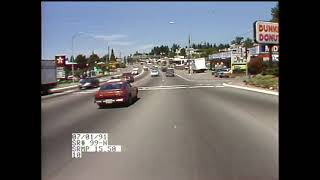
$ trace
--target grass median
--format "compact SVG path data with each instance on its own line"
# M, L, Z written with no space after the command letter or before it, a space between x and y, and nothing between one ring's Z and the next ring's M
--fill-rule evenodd
M278 89L278 77L277 77L273 75L263 75L259 74L255 76L254 77L245 79L244 82L246 84L258 87L272 89Z

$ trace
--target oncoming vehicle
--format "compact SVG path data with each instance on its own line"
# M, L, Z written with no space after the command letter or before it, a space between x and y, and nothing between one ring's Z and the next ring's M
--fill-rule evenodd
M168 68L166 72L166 77L170 77L168 76L173 77L175 76L174 73L174 69L172 68Z
M99 107L103 107L107 105L114 104L122 104L128 106L129 106L133 101L138 99L138 88L133 86L128 82L124 80L123 80L113 79L115 80L110 80L105 83L100 87L99 91L95 94L94 103L96 103Z
M152 78L153 77L161 75L160 74L158 69L152 69L150 74Z
M80 78L79 84L80 82L79 86L79 89L85 89L99 87L100 82L98 78L94 77L87 77L89 78L81 79Z

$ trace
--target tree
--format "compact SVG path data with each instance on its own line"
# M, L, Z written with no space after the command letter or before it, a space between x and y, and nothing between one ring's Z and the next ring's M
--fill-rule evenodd
M244 47L249 48L253 47L253 40L249 38L247 38L244 42L243 40L244 46Z
M218 49L223 49L225 46L224 45L220 43L218 47Z
M111 53L110 62L116 62L116 60L113 49L112 48Z
M180 48L180 45L174 43L171 48L171 51L175 53L176 50Z
M241 44L243 39L245 38L241 37L238 37L238 36L234 39L236 40L231 41L231 45L232 44L240 45Z
M279 3L276 5L277 6L271 9L271 14L272 18L271 21L274 22L279 22Z
M85 69L86 67L86 65L88 62L85 56L81 54L77 56L75 60L75 62L79 65L77 66L81 69Z
M180 56L184 56L185 58L186 54L186 49L184 48L183 47L180 51Z
M100 59L98 55L93 53L94 54L90 55L90 57L88 59L89 69L92 70L93 69L95 65Z
M173 58L175 56L175 52L170 51L169 54L169 58Z

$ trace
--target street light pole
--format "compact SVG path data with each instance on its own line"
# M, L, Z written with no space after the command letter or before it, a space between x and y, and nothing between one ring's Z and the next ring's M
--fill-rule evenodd
M191 74L190 67L190 54L191 56L190 48L190 44L191 38L190 40L190 35L189 33L188 47L188 57L189 55L188 62L188 74L190 75Z
M72 81L74 84L74 58L75 60L74 55L74 39L76 35L76 34L72 36L72 56L73 58L71 64L72 62Z

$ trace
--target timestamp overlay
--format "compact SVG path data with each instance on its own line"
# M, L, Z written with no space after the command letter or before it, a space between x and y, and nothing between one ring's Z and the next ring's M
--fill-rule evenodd
M108 134L109 133L72 133L72 158L80 158L82 157L82 153L87 152L121 152L121 145L109 145Z

